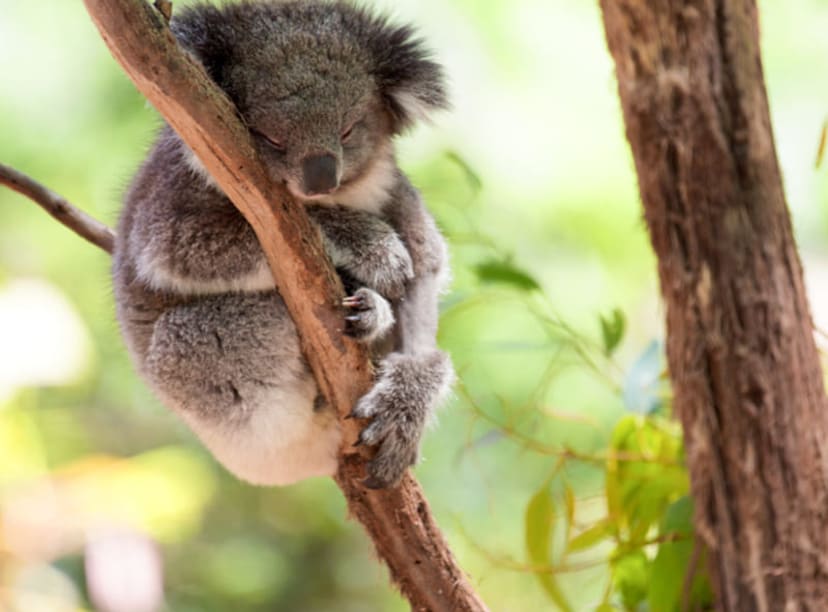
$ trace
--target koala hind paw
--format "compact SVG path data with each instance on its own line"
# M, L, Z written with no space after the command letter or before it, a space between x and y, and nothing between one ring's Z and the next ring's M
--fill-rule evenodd
M367 466L368 476L363 484L368 488L379 489L395 485L403 476L407 468L415 464L419 454L419 445L424 425L409 415L385 407L360 434L357 444L364 444L378 447L376 454Z
M447 390L453 378L453 371L447 356L437 350L428 354L415 356L393 353L386 357L380 368L377 382L371 390L357 402L351 416L373 421L361 432L357 444L377 447L377 453L368 465L368 478L364 484L370 488L382 488L394 485L400 480L408 467L416 463L419 452L420 439L433 408Z

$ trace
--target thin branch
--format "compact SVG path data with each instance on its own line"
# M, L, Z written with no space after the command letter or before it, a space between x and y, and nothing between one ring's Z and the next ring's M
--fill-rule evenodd
M88 241L111 254L113 250L115 234L110 228L95 219L73 205L64 198L22 173L4 164L0 164L0 183L27 197L39 205L47 212L61 223Z
M370 451L350 449L360 425L344 418L354 404L372 385L372 372L365 348L342 335L342 314L337 307L343 296L342 287L303 208L294 201L282 186L271 182L256 155L248 131L244 128L231 101L209 78L201 65L179 47L160 14L144 0L84 0L85 5L108 47L128 75L195 154L254 229L268 259L277 286L298 329L304 351L322 392L340 415L344 437L336 481L344 493L351 513L361 522L373 540L380 557L388 564L392 578L415 610L446 611L486 610L452 555L430 512L429 506L415 480L408 474L397 488L378 491L366 490L361 483L365 476L364 462Z

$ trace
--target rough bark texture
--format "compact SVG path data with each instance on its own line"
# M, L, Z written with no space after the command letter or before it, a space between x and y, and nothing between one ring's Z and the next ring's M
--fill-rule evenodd
M828 408L801 271L775 153L759 51L757 9L753 0L601 0L608 43L615 62L628 139L633 151L646 218L659 262L659 275L667 309L668 359L674 388L676 413L682 421L696 509L695 524L710 551L719 609L768 612L828 609L828 462Z
M139 89L202 161L219 185L252 225L268 258L277 286L298 328L306 355L322 391L343 418L372 382L370 365L363 347L342 336L342 314L338 307L343 296L342 288L303 209L292 200L282 186L271 184L257 159L248 134L229 99L211 82L200 65L178 47L162 16L143 0L85 0L86 7L110 50ZM431 514L417 482L409 475L393 490L374 491L363 488L365 449L357 453L349 447L358 434L358 424L344 420L345 440L336 481L343 490L351 513L362 523L373 540L380 557L387 563L394 581L416 610L457 611L486 609L457 564Z

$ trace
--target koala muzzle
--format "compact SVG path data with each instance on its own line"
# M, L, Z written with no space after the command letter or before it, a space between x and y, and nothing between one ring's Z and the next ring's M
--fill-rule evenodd
M302 164L304 186L304 190L307 195L316 195L328 193L332 191L338 186L337 169L337 160L333 155L329 154L309 156L303 159Z

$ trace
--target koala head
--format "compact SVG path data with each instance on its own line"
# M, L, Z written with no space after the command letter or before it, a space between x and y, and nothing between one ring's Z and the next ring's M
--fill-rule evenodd
M431 59L409 26L392 26L388 21L344 2L258 0L219 7L203 4L188 8L172 20L171 27L179 42L201 61L209 73L236 104L273 179L285 183L294 196L305 202L344 197L361 184L394 180L390 139L437 109L447 107L442 71Z

